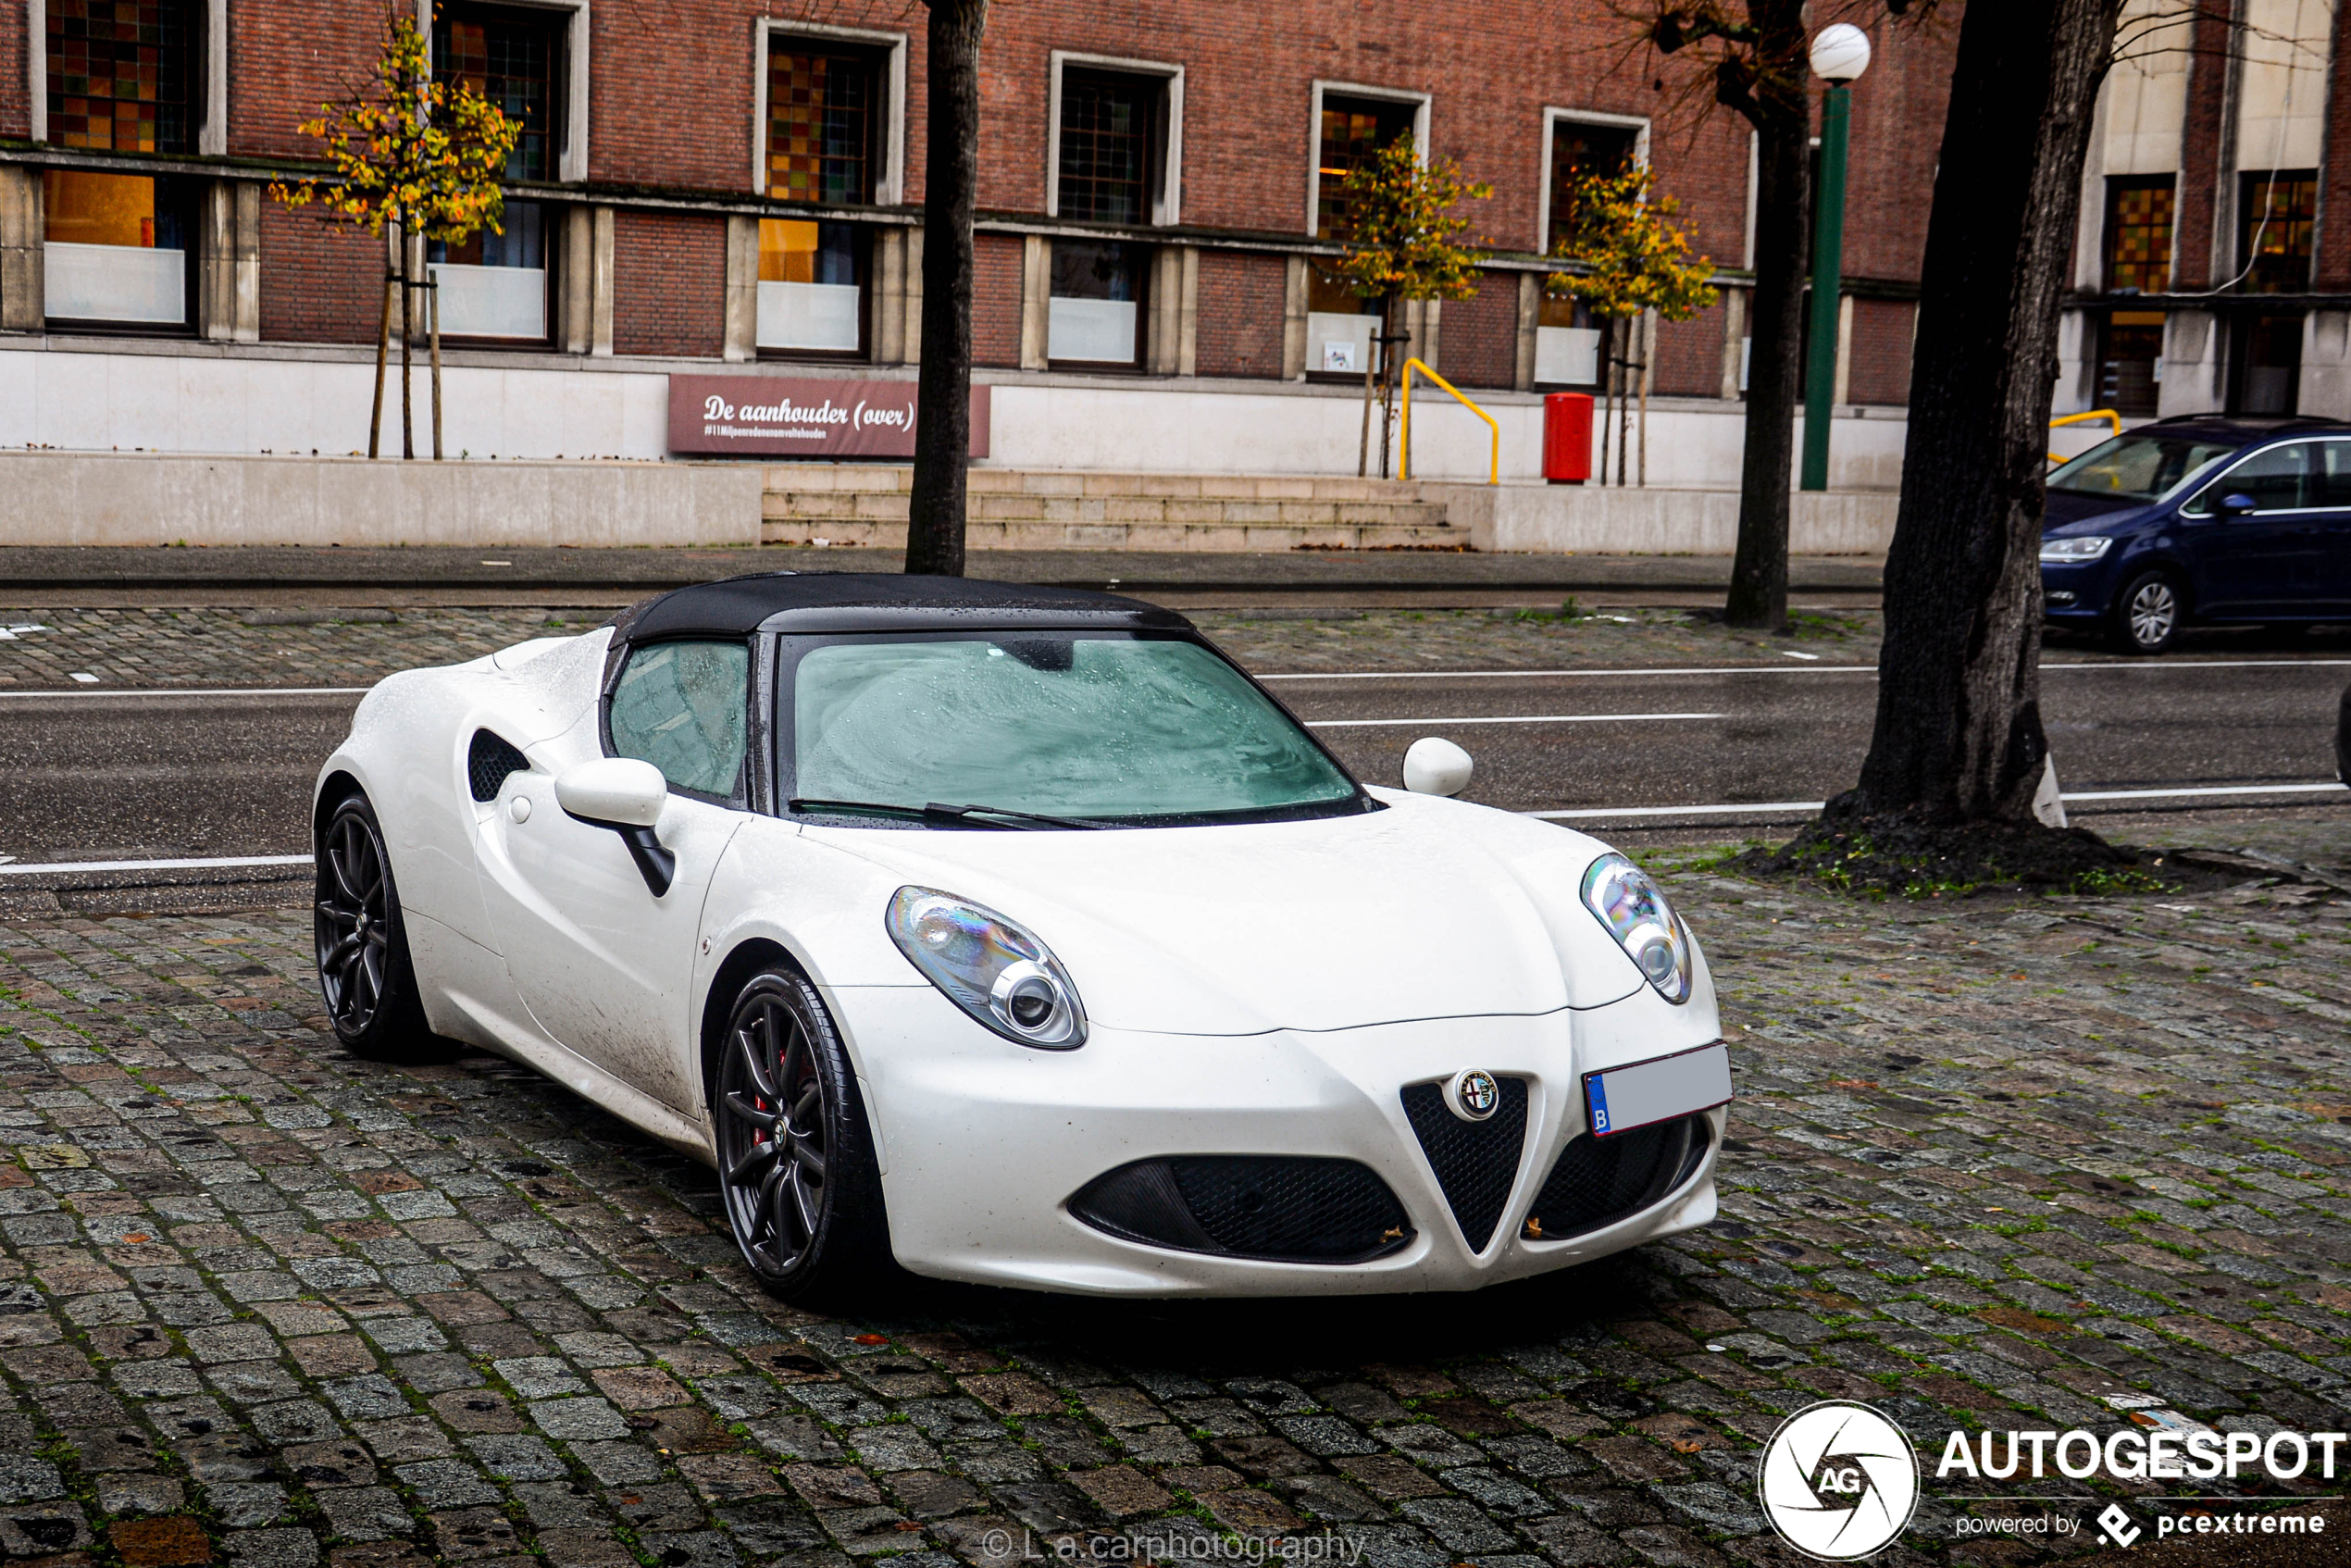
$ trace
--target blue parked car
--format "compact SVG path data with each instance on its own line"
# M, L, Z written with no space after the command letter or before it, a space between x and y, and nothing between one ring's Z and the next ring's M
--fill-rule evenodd
M2102 632L2121 652L2152 654L2167 650L2188 623L2277 623L2351 619L2351 424L2316 418L2189 416L2143 425L2100 444L2050 473L2040 556L2047 624Z

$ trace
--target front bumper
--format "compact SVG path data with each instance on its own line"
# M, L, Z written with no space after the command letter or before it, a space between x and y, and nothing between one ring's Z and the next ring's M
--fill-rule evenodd
M1712 1012L1672 1007L1648 989L1603 1008L1527 1016L1437 1019L1323 1032L1284 1030L1247 1037L1172 1036L1096 1027L1078 1052L1029 1051L987 1033L927 988L842 988L829 998L853 1054L881 1153L893 1251L915 1274L980 1283L1101 1295L1299 1295L1469 1289L1569 1265L1709 1223L1717 1213L1712 1175L1724 1114L1711 1111L1704 1158L1657 1202L1597 1229L1555 1242L1524 1236L1527 1212L1567 1140L1586 1130L1579 1075L1702 1045L1714 1038ZM1367 1262L1340 1264L1274 1262L1168 1250L1108 1235L1074 1216L1068 1200L1103 1173L1138 1160L1187 1154L1310 1156L1357 1161L1377 1174L1402 1203L1413 1235L1400 1249ZM1499 1220L1483 1249L1471 1248L1401 1102L1404 1086L1443 1080L1467 1066L1526 1080L1526 1128Z

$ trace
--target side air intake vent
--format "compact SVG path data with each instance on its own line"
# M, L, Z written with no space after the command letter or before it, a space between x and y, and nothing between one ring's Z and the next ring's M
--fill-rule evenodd
M513 773L528 771L529 764L518 749L485 728L476 731L469 746L468 765L470 793L474 802L486 803L495 800L505 779Z
M1464 1122L1446 1107L1440 1085L1416 1084L1401 1090L1403 1106L1472 1252L1482 1252L1492 1236L1515 1181L1523 1147L1528 1102L1527 1081L1519 1077L1499 1077L1499 1101L1493 1114L1483 1122Z
M1088 1226L1121 1238L1173 1250L1268 1261L1334 1264L1362 1263L1403 1248L1412 1237L1406 1212L1385 1182L1366 1165L1344 1159L1259 1156L1174 1156L1132 1163L1096 1178L1069 1201L1071 1213Z
M1566 1239L1605 1227L1657 1204L1689 1180L1703 1163L1710 1142L1710 1124L1701 1113L1602 1139L1581 1135L1567 1143L1529 1210L1524 1235L1528 1240Z

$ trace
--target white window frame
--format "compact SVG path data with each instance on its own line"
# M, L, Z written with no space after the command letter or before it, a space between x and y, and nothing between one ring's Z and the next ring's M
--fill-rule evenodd
M1319 211L1321 121L1325 93L1416 105L1412 129L1416 156L1424 167L1428 162L1432 93L1424 91L1369 85L1343 81L1317 79L1312 82L1306 155L1305 232L1311 236L1317 232Z
M753 23L753 110L751 143L752 189L756 195L767 194L770 57L777 40L844 43L881 48L887 56L882 150L871 194L873 205L892 206L902 202L908 36L903 32L852 28L761 17Z
M1064 69L1069 66L1164 80L1167 96L1167 133L1159 187L1151 193L1150 226L1173 226L1181 222L1185 67L1181 64L1055 50L1050 53L1045 185L1047 216L1059 218L1059 159Z
M498 4L515 7L566 13L567 19L562 105L564 111L563 139L557 155L555 179L560 182L584 181L588 174L591 0L497 0ZM431 47L433 0L417 0L417 25L425 39L429 58Z
M198 156L219 156L227 152L228 29L227 15L230 0L204 0L204 118L195 129L194 150ZM46 0L28 0L26 56L30 140L36 143L47 143L45 22Z
M1536 255L1549 255L1552 204L1553 150L1558 125L1567 123L1617 129L1630 129L1635 132L1632 154L1635 168L1648 168L1651 121L1646 117L1627 116L1546 106L1543 114L1540 145L1537 215L1534 249Z

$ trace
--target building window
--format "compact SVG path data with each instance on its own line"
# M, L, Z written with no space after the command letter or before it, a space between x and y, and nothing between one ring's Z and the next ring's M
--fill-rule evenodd
M874 51L816 48L798 42L778 41L770 47L768 86L767 194L775 199L808 203L865 205L873 202L879 147L881 63Z
M1573 236L1577 221L1574 193L1582 179L1594 175L1611 176L1623 172L1636 158L1638 133L1635 128L1553 118L1549 150L1547 253L1557 254ZM1540 304L1536 331L1535 379L1537 385L1582 387L1598 385L1608 343L1608 323L1578 300L1551 297L1547 292Z
M1326 92L1322 96L1316 175L1316 237L1343 241L1350 230L1350 201L1343 188L1349 174L1400 138L1414 132L1422 105L1417 101L1359 97ZM1308 265L1308 340L1306 366L1309 375L1360 376L1378 368L1381 302L1356 294L1346 282L1312 259Z
M563 57L565 18L543 10L452 6L436 13L433 44L434 74L442 81L462 81L520 126L520 134L506 165L506 179L542 181L555 178L563 117L555 65Z
M549 269L547 249L547 209L537 202L506 201L498 232L482 230L461 244L432 243L428 247L429 273L438 287L441 332L449 337L545 342L549 339Z
M1048 360L1090 366L1137 367L1141 362L1141 310L1149 247L1136 243L1056 241L1051 250L1048 330Z
M864 349L863 282L866 231L844 222L799 219L762 219L759 228L759 269L755 344L760 348L801 353L856 355Z
M1060 73L1055 207L1058 217L1077 221L1138 226L1155 221L1154 196L1163 184L1169 82L1167 78L1070 66ZM1143 355L1142 301L1151 247L1135 242L1054 242L1048 288L1047 355L1049 362L1101 367L1139 367Z
M2292 415L2296 413L2304 319L2299 314L2261 315L2242 317L2233 325L2228 413L2251 415Z
M2109 180L2108 183L2105 289L2110 292L2164 293L2169 290L2175 200L2173 179L2168 176L2156 180Z
M772 199L817 205L872 205L883 159L885 54L878 50L795 39L771 40L768 56L765 191ZM755 344L763 350L792 355L859 355L865 350L865 299L871 234L851 222L795 218L760 221Z
M201 7L170 0L51 0L44 9L46 110L49 140L61 146L153 155L192 153L197 118L193 44L203 37ZM44 173L44 314L55 321L147 328L185 327L189 320L195 192L189 182L172 178L51 169Z
M2308 290L2319 182L2313 170L2253 172L2242 176L2238 222L2240 269L2245 272L2242 287L2249 292L2300 292Z
M1058 148L1058 216L1080 221L1138 225L1152 221L1151 201L1163 155L1164 79L1074 68L1064 70L1061 90Z
M2152 417L2158 412L2161 361L2166 317L2159 311L2116 311L2108 317L2103 328L2097 405L2127 416Z
M56 145L163 154L193 152L197 114L193 45L203 38L200 7L176 0L50 0L45 9L48 140Z

